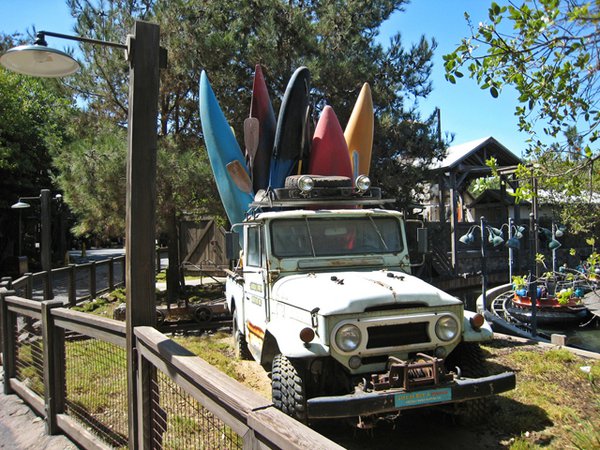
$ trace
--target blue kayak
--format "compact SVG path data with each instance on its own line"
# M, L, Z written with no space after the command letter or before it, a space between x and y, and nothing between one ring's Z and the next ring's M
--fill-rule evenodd
M243 221L249 205L253 200L253 194L244 192L238 188L230 176L226 165L237 160L247 172L246 163L239 145L220 107L205 71L202 71L200 80L199 101L200 115L205 144L207 149L211 165L217 186L226 214L231 224L239 223Z

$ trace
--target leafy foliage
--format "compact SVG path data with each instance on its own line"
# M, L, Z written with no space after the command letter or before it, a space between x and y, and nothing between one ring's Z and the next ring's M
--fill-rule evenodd
M423 39L408 49L403 48L400 34L394 36L386 49L375 41L379 27L393 12L401 9L406 0L300 2L227 0L216 2L193 0L67 0L77 22L75 30L79 35L121 43L136 20L149 20L161 26L161 45L168 50L168 67L162 70L157 129L159 134L158 223L168 237L170 252L168 284L172 285L177 276L177 222L184 214L224 216L204 151L198 111L198 87L201 70L206 70L225 114L241 142L243 120L248 116L255 63L262 64L276 111L292 71L303 64L309 67L312 78L315 120L326 103L333 105L342 124L346 123L361 87L366 80L371 84L377 116L373 177L393 196L401 194L405 203L424 170L413 167L413 161L418 158L425 162L443 152L433 126L434 117L422 121L413 102L430 92L431 55L436 44ZM73 81L90 117L89 123L111 121L123 126L127 121L128 105L127 64L119 50L83 43L81 47L85 68ZM87 178L92 171L88 148L73 152L82 162L73 165L71 174L59 179L82 193L68 198L81 217L78 231L111 234L122 225L123 217L120 208L104 209L115 217L99 221L94 213L123 194L118 175L100 175L102 182L76 186L77 173ZM115 164L103 168L123 174L120 145L114 144L114 153L107 158ZM93 144L108 150L112 137L90 134L86 146ZM95 186L112 191L99 195L99 202L84 200L84 193L96 195ZM59 166L68 170L68 155L62 151Z
M512 86L517 90L519 103L515 108L519 129L529 135L528 155L536 167L540 181L540 188L550 192L556 204L571 204L566 208L559 208L564 219L574 220L573 231L589 231L597 220L597 210L590 210L589 206L593 201L592 192L598 191L600 179L594 164L600 156L596 143L599 136L600 114L598 106L599 73L597 59L600 36L597 29L600 18L600 6L597 2L578 0L563 2L556 0L524 0L519 4L511 2L504 7L492 2L488 12L489 20L475 25L467 12L465 16L471 28L471 36L463 40L453 53L444 56L447 79L454 84L466 71L482 89L488 89L493 97L497 97L505 87ZM531 186L526 180L522 192L516 192L517 199L532 197ZM532 175L529 168L528 180Z
M39 188L50 188L52 172L50 150L57 148L69 140L66 126L72 115L72 103L68 94L60 85L52 80L46 80L15 74L0 67L0 208L7 208L21 196L39 194ZM0 36L0 50L14 44L14 39L8 36Z
M42 188L54 189L52 178L55 173L51 160L51 151L70 141L67 125L73 114L73 103L67 89L55 80L41 79L15 74L0 67L0 268L4 256L17 253L12 246L19 239L17 222L19 215L9 207L21 197L37 196ZM0 35L0 54L6 49L21 43L20 35Z

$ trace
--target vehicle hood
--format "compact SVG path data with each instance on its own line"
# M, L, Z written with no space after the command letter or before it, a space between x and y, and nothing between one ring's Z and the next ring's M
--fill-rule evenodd
M318 308L321 315L330 315L344 313L360 313L369 308L390 305L420 303L424 306L433 307L463 303L458 299L416 277L400 272L381 270L370 272L350 271L346 272L312 273L286 276L276 281L272 290L272 299L309 311Z

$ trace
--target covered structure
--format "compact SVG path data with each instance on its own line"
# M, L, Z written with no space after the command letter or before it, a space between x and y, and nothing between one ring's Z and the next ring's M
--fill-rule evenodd
M457 242L459 234L457 225L464 220L465 214L464 202L466 191L472 181L478 178L491 175L491 169L485 162L491 158L495 158L498 167L515 167L523 161L515 154L491 136L449 147L445 158L430 166L434 173L433 181L437 181L438 190L434 190L437 210L437 215L439 222L450 222L451 252L451 267L456 270L457 262ZM506 185L516 189L516 181L512 172L503 170L499 198L507 198ZM520 217L519 205L512 202L514 210L510 216L516 218Z

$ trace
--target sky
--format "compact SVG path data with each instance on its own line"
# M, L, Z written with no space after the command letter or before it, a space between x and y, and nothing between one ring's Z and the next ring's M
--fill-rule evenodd
M526 136L518 131L514 109L517 103L514 91L503 91L496 100L486 91L481 91L474 81L466 76L453 85L445 80L442 55L452 51L460 42L461 38L469 36L469 29L464 16L465 11L469 12L474 23L487 20L487 9L493 0L414 0L405 7L405 11L396 13L382 26L379 38L384 45L389 41L389 37L400 31L405 47L418 41L423 34L427 39L435 38L438 44L434 57L434 64L432 76L433 90L429 97L419 102L419 108L424 118L438 107L441 112L442 132L455 133L453 144L458 144L488 136L492 136L514 153L520 156L525 148ZM20 32L24 34L34 28L67 34L71 34L74 22L63 0L0 0L0 31L4 33ZM63 48L74 43L47 38L51 47ZM506 1L497 1L500 5Z

